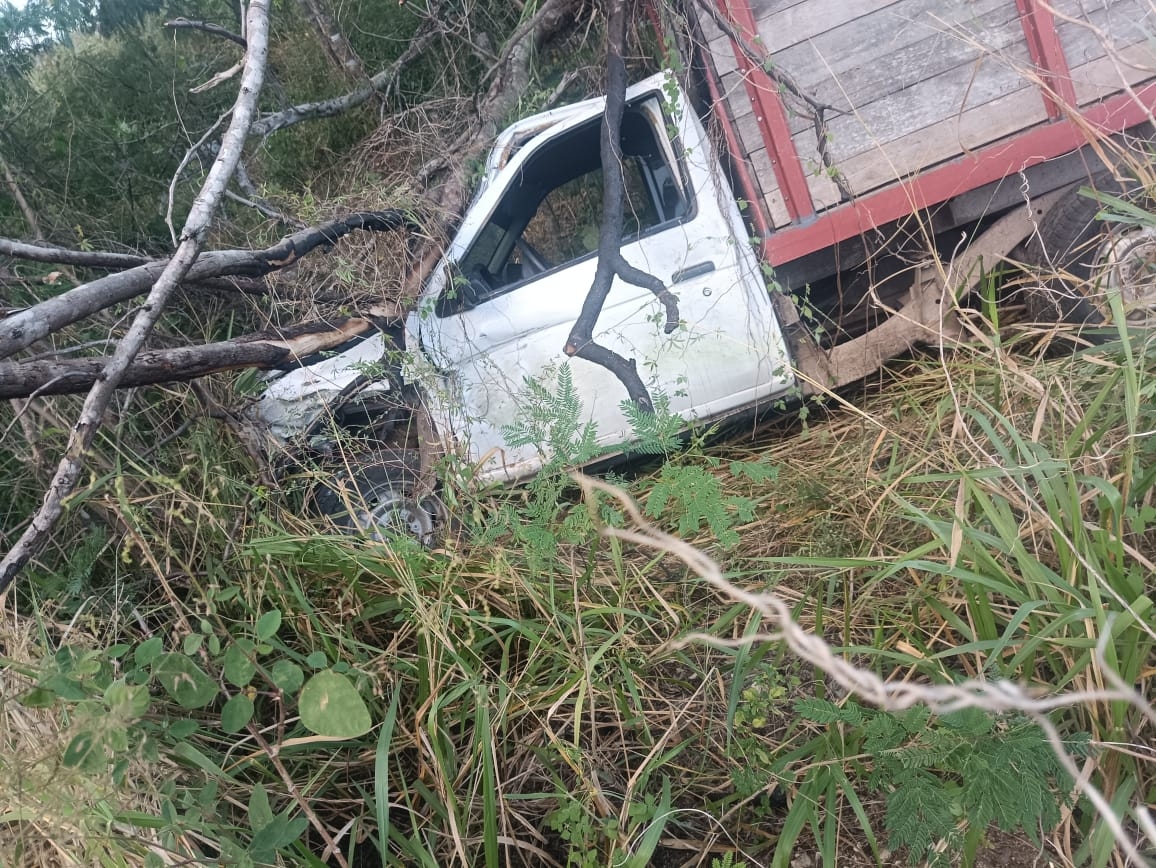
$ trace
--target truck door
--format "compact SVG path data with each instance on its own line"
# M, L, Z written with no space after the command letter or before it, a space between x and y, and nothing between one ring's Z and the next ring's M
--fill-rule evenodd
M516 477L537 471L541 459L533 449L508 450L500 430L513 422L526 392L524 378L549 378L566 359L562 348L594 277L603 196L599 144L602 106L599 100L533 139L518 152L472 207L440 271L426 290L416 326L425 355L442 374L441 397L434 396L436 418L468 443L473 459L489 454L496 474ZM678 297L681 326L673 335L663 334L663 308L649 291L616 280L596 327L594 340L633 360L653 396L667 396L671 410L690 420L712 420L788 389L793 383L784 342L738 212L698 120L683 101L666 102L661 75L633 88L623 124L622 147L627 190L623 255L629 263L658 277ZM627 394L612 374L591 363L576 359L569 362L583 405L604 444L624 443L631 433L619 406Z

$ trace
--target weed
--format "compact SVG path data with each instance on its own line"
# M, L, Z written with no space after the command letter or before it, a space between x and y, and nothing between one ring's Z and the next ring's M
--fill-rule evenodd
M850 701L841 706L823 699L797 701L795 711L804 719L841 730L840 739L863 757L869 771L858 760L847 763L866 790L886 792L886 825L889 849L906 849L910 864L972 865L986 829L993 823L1005 832L1022 831L1035 840L1039 829L1055 828L1072 786L1045 737L1032 722L1014 717L996 718L974 708L936 718L920 707L898 715L868 709ZM1087 755L1088 736L1070 736L1067 747L1074 753Z

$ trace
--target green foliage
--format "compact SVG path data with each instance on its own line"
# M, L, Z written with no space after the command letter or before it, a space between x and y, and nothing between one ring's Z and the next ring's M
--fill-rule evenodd
M859 745L859 751L870 758L871 768L863 781L869 789L886 791L886 824L889 848L907 850L909 864L970 865L986 828L993 824L1006 832L1023 832L1036 841L1039 829L1052 829L1060 820L1060 806L1066 802L1072 783L1042 732L1029 719L992 716L974 708L934 718L921 706L895 715L870 709L850 701L841 706L822 699L796 701L794 710L805 719L830 727L844 728L843 738ZM1078 753L1087 752L1087 735L1070 738L1066 748Z
M756 515L756 501L748 497L726 493L723 482L713 471L722 466L722 461L704 457L705 466L677 463L665 464L645 497L645 513L653 518L677 515L677 533L682 536L695 536L705 527L726 547L735 546L740 538L735 525L752 521ZM777 475L776 467L763 462L731 461L726 465L731 476L759 483L773 481Z
M345 675L329 670L315 673L305 684L298 699L302 724L311 731L320 735L342 738L354 738L364 734L372 728L372 721L368 708L354 685Z
M597 442L597 429L594 423L583 418L583 407L574 384L571 366L566 362L559 366L556 373L556 388L552 391L543 384L542 380L526 378L524 382L525 393L517 401L518 409L513 423L503 428L503 437L511 447L535 446L543 457L564 466L580 465L592 460L604 451Z
M734 851L728 851L720 858L718 857L712 858L711 868L747 868L747 862L735 862Z

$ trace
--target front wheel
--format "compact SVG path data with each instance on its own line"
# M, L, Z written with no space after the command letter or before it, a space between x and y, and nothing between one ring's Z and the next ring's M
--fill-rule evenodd
M1137 183L1123 185L1107 172L1093 179L1094 194L1084 195L1075 187L1059 199L1040 222L1038 234L1026 243L1026 260L1040 271L1041 279L1029 289L1026 301L1029 315L1038 322L1061 322L1078 325L1099 326L1111 319L1109 298L1118 293L1129 324L1151 327L1156 323L1156 216L1153 212L1153 201ZM1102 212L1119 213L1119 220L1100 220ZM1105 193L1121 202L1117 204L1104 197Z
M314 498L318 511L327 516L343 531L353 534L364 534L374 539L385 541L392 537L407 536L428 547L436 543L446 524L445 507L436 495L420 491L420 457L416 452L404 451L365 459L361 462L351 462L348 469L319 487Z

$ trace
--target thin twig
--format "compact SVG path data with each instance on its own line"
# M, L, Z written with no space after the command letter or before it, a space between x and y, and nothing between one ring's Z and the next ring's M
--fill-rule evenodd
M170 29L189 29L201 31L212 35L224 38L246 48L247 44L245 38L216 24L200 20L191 20L183 17L179 17L164 23L164 27Z

